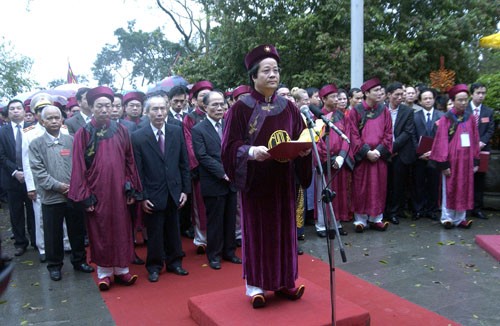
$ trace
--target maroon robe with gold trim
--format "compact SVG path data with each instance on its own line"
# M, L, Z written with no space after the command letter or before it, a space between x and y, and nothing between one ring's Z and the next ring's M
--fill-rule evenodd
M454 123L453 118L457 116L454 108L443 116L437 121L438 126L436 134L429 159L437 162L438 167L441 171L450 168L451 175L446 178L446 204L447 208L457 211L462 211L474 209L474 174L473 169L479 162L479 138L477 126L473 118L468 111L463 114L463 122L458 123L454 126L455 130L453 137L449 140L449 134L450 128ZM470 146L466 147L461 147L461 133L468 133Z
M378 104L371 109L364 100L350 112L348 118L349 123L351 144L356 164L353 171L352 206L354 213L361 214L366 214L370 216L376 216L384 213L387 191L387 161L392 151L392 144L393 140L391 115L384 104ZM375 162L369 161L366 155L369 150L374 150L376 149L381 153L380 158Z
M132 235L132 223L127 206L125 188L126 184L130 185L130 190L142 191L142 186L136 168L130 138L125 127L113 121L109 121L108 128L114 131L98 141L98 146L90 166L88 168L85 156L91 136L91 130L96 126L94 118L91 123L75 132L74 138L71 182L68 197L77 202L88 202L93 195L97 201L93 212L86 212L87 229L90 243L91 261L102 267L127 267L134 258L134 253Z
M241 202L243 253L243 277L247 280L247 284L267 290L277 290L281 288L294 288L298 276L297 255L297 234L295 214L295 175L297 175L301 185L306 188L309 184L312 176L311 155L290 161L282 162L271 159L261 162L249 160L248 151L251 146L265 146L269 148L271 137L276 131L285 131L292 140L297 138L306 127L299 111L292 102L274 95L271 100L272 109L266 113L263 107L267 105L262 95L254 90L250 95L256 106L250 107L241 100L237 101L228 112L226 126L222 143L222 157L224 168L229 177L241 190ZM255 121L267 115L262 125ZM259 113L255 120L252 118L254 110Z
M351 172L348 161L352 164L352 155L347 157L350 145L332 130L329 135L329 139L330 153L332 158L339 155L345 158L343 165L340 171L335 170L332 166L331 173L333 179L329 186L330 189L336 192L336 196L332 202L335 216L337 220L346 221L350 220L349 214L350 212L350 195L348 191L350 188L349 184ZM340 111L335 110L325 116L340 130L346 135L350 135L347 121L344 116ZM318 143L318 151L322 163L326 163L327 155L326 140L322 138ZM326 181L329 182L327 176L327 171L325 167L324 173ZM327 207L325 216L329 217L329 210ZM320 209L319 203L318 205L317 209Z

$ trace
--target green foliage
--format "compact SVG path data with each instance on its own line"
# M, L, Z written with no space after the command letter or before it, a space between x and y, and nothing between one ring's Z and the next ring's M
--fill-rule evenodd
M107 44L99 53L92 69L94 77L101 84L111 85L116 82L123 83L125 79L129 79L130 83L134 84L134 79L138 77L142 79L142 84L156 82L172 74L176 58L185 52L183 48L178 44L168 41L159 28L151 32L135 31L135 21L128 22L127 30L120 28L115 31L115 35L118 43L113 45Z
M66 83L66 80L62 79L55 79L57 80L53 80L48 83L48 88L51 89L52 89L58 86L62 85Z
M31 79L27 76L31 69L33 62L30 58L15 53L10 43L3 38L0 40L0 97L6 96L9 97L13 97L19 93L29 90L34 83Z
M266 0L232 0L226 1L206 0L197 2L209 4L211 16L218 25L211 30L212 51L197 57L184 58L180 69L185 77L192 79L206 78L211 80L220 87L231 87L246 81L243 59L248 50L261 43L274 43L282 56L282 81L291 86L314 86L319 87L328 82L335 82L339 85L348 85L350 80L350 1ZM365 78L377 75L385 82L398 80L404 83L429 82L430 71L439 69L439 57L444 55L446 68L456 71L456 82L469 82L477 78L481 62L479 58L489 51L476 46L481 36L494 32L500 16L499 3L488 0L470 0L461 2L448 0L419 0L409 1L391 0L387 1L365 0L364 14L365 68Z
M492 74L486 74L479 77L477 81L482 83L486 85L487 89L487 94L484 101L484 104L494 109L495 113L495 120L497 124L500 123L500 71Z

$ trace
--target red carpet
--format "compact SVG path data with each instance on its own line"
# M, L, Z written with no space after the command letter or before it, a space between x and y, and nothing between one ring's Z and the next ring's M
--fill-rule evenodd
M163 272L158 283L150 283L147 279L147 272L144 266L131 265L131 271L139 275L137 283L130 287L126 287L114 284L108 292L101 292L103 298L106 303L113 318L117 325L197 325L190 316L188 302L190 298L214 292L243 286L241 266L226 262L222 262L222 269L218 271L212 270L207 264L206 256L196 255L194 246L190 240L183 238L183 247L187 256L184 260L183 267L191 273L183 277ZM372 325L459 325L454 322L410 302L348 273L336 268L337 295L361 307L369 312ZM325 290L329 290L329 268L325 263L307 255L299 256L299 273L301 277L312 282ZM310 294L311 289L307 288L302 301L292 303L284 302L284 304L294 304L298 309L302 302ZM254 312L241 287L241 300L248 304L248 311ZM136 249L141 258L146 258L145 247L140 247ZM323 307L318 308L318 312L329 311ZM300 324L307 325L306 320L301 320ZM232 307L225 307L229 312ZM93 273L95 280L97 273ZM329 301L324 303L329 306Z
M266 308L255 310L249 304L249 300L241 297L245 290L244 286L215 292L190 298L188 304L192 317L199 325L206 326L226 325L228 326L237 325L241 326L248 325L272 324L274 326L282 326L295 325L299 321L307 321L306 325L331 325L330 291L302 278L298 278L297 284L303 284L307 287L304 296L298 301L293 302L274 296L270 291L266 296ZM337 296L336 301L336 326L363 326L370 325L370 317L368 311L342 298Z
M476 243L487 252L493 256L493 257L499 261L500 261L500 235L476 235L475 240Z

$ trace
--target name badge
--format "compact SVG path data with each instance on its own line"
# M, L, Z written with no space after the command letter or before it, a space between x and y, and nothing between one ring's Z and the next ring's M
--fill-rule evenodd
M467 133L462 133L461 136L461 147L470 147L470 141L469 134Z
M60 151L60 155L63 156L69 156L70 154L70 150L68 149L63 149Z
M490 121L489 117L485 117L481 118L481 123L489 123Z

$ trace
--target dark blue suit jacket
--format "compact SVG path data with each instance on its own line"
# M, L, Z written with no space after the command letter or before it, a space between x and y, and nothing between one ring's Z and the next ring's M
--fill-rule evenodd
M230 183L223 179L225 173L221 158L221 140L214 127L209 119L205 119L192 128L192 137L193 149L199 164L199 171L201 191L203 196L221 196L227 194L230 190ZM222 127L224 127L224 121L221 119Z
M415 158L415 151L416 149L414 141L415 128L414 121L414 114L412 109L405 105L401 104L398 109L397 117L395 121L394 132L393 153L398 153L399 157L404 164L410 164L414 162Z
M478 128L480 141L487 145L481 151L490 151L490 146L489 142L494 133L495 129L495 124L493 118L493 110L483 104L481 106ZM470 112L471 116L473 117L472 107L469 101L466 111Z
M191 184L187 153L183 135L182 128L175 125L165 124L165 154L162 154L158 143L151 127L149 126L139 129L132 134L132 142L136 164L141 180L143 187L143 193L139 196L138 200L150 200L154 206L154 210L162 210L166 209L169 195L178 207L181 192L187 194L191 192Z

